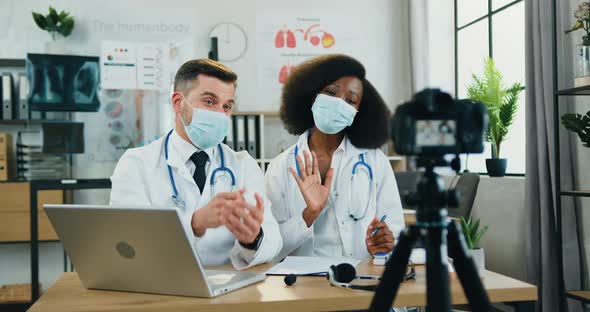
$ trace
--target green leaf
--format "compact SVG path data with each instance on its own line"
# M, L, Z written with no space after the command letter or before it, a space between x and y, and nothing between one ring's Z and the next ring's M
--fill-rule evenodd
M476 247L478 244L483 235L486 233L489 227L487 226L486 226L474 236L473 241L474 246Z
M461 224L464 236L469 249L473 249L473 245L471 237L471 232L469 231L469 227L470 221L471 220L467 221L462 217L461 218Z
M58 32L64 36L65 37L69 36L73 30L74 26L74 19L71 17L66 17L59 27L58 28Z
M562 125L568 130L573 132L577 134L581 141L588 147L590 147L590 110L584 115L571 113L562 115L561 120Z
M58 21L64 22L63 21L69 14L69 13L62 10L59 14L58 17Z
M483 76L479 77L473 74L473 82L467 88L467 93L469 98L474 101L482 103L486 106L488 110L489 124L485 134L485 140L492 143L494 145L499 146L506 137L514 119L517 110L518 96L524 87L519 83L515 83L509 88L504 87L502 74L495 66L493 59L487 57L484 62Z
M485 226L482 230L479 230L480 224L480 219L474 219L470 218L467 220L461 216L461 225L464 236L469 249L473 249L477 248L477 245L482 236L487 232L489 226Z
M475 221L472 226L470 230L471 236L474 237L478 230L480 225L480 221L479 219Z
M47 15L57 22L58 18L58 15L56 10L51 5L49 8L49 15Z
M46 30L51 32L57 30L58 17L57 13L53 7L49 7L49 13L46 17L47 24L47 28Z
M47 22L44 16L41 14L34 12L32 12L32 14L34 21L39 28L43 30L46 30L47 26Z

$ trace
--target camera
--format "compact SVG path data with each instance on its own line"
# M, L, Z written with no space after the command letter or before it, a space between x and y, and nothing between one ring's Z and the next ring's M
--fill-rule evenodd
M487 129L488 123L487 109L485 105L469 100L455 100L448 94L437 89L426 89L414 95L412 100L399 106L396 110L390 124L391 134L396 152L402 155L416 155L430 157L437 157L449 154L472 153L482 153L484 148L483 144L484 134Z

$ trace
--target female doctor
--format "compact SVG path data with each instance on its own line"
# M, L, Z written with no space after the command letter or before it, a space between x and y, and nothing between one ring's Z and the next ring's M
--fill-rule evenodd
M395 243L395 237L404 226L401 202L392 168L387 158L379 148L388 138L387 125L390 113L380 95L365 77L365 68L356 59L343 55L328 55L312 59L297 66L283 88L280 116L287 130L292 134L300 135L297 143L282 153L271 162L266 174L266 189L283 238L283 246L279 258L289 255L312 256L342 256L365 259L378 252L391 252Z

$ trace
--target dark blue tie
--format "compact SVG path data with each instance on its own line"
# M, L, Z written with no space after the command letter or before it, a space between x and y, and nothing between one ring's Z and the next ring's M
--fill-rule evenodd
M194 153L190 158L196 167L193 178L202 194L206 179L206 164L209 157L204 151Z

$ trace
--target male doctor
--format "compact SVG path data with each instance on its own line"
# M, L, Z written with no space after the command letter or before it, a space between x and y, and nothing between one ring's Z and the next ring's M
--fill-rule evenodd
M277 223L271 211L270 202L266 197L263 173L253 158L246 152L236 152L222 143L226 133L235 99L237 75L222 64L208 59L186 61L176 73L171 101L175 115L175 128L158 140L146 146L127 150L118 163L112 177L111 205L166 207L176 207L181 210L187 232L194 238L194 247L204 265L219 265L231 262L236 269L242 269L272 260L282 248L282 240Z

